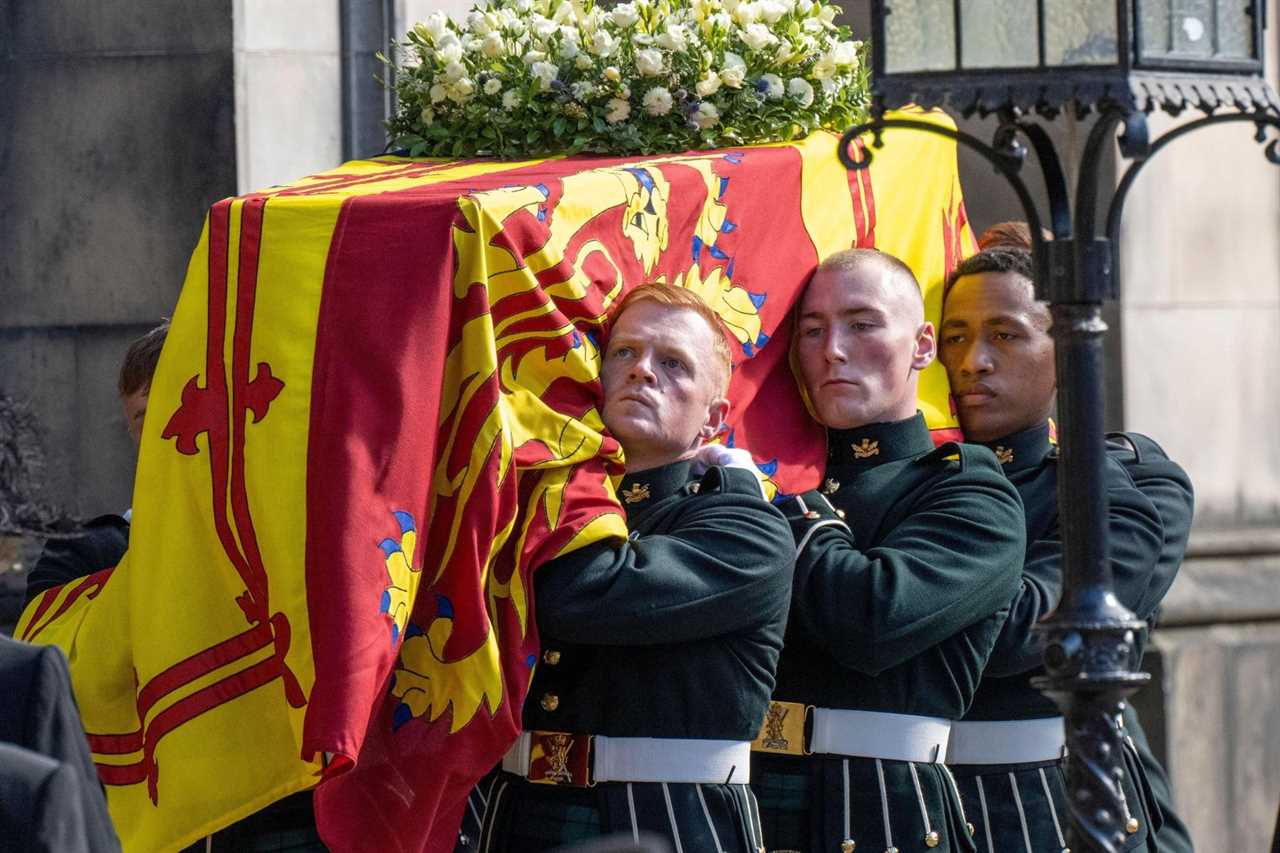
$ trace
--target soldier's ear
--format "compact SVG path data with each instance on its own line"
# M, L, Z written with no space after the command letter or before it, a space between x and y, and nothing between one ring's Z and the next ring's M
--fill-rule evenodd
M704 442L710 440L728 427L726 421L730 406L729 400L720 397L709 404L706 421L699 431L699 436Z
M923 370L933 361L937 354L936 336L933 324L927 321L918 326L916 334L915 348L912 359L912 368L916 370Z

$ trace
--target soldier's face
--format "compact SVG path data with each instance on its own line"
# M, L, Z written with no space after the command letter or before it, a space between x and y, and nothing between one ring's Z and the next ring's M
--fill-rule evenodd
M131 394L123 396L121 400L127 431L136 448L140 445L140 441L149 393L149 385Z
M1048 310L1034 299L1031 282L1014 272L975 274L958 279L945 299L941 329L940 358L946 368L961 425L968 440L992 441L1042 423L1051 413L1055 389L1054 348Z
M919 298L904 289L915 286L908 279L905 283L889 269L870 264L852 271L817 271L801 301L797 325L796 356L804 385L819 420L827 427L841 429L902 420L916 412L917 373L932 361L934 352L933 326L923 320Z
M615 321L608 340L601 372L605 398L602 420L624 449L628 471L644 470L687 457L722 427L729 403L719 395L720 376L715 367L712 330L703 318L690 309L665 305L652 301L632 303Z

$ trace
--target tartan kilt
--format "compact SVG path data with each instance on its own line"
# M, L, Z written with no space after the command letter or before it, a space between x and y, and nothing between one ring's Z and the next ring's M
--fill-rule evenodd
M758 853L762 844L758 808L747 784L642 783L606 782L588 788L537 784L502 770L488 794L488 806L477 850L481 853L536 853L609 835L649 833L666 839L673 850L693 853Z

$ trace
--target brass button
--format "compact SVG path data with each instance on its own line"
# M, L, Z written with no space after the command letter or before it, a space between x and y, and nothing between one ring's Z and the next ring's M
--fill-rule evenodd
M896 847L890 847L886 849L885 853L899 853L899 849Z
M841 849L842 853L852 853L856 847L856 843L854 840L846 838L841 843Z
M561 652L557 650L548 650L544 652L543 660L547 665L554 666L558 665L561 659Z
M846 511L839 509L835 510L837 516L842 519L846 519Z
M940 837L938 832L934 831L930 831L925 837L924 841L927 847L931 848L939 846L940 841Z
M1126 832L1130 834L1136 833L1140 829L1140 824L1137 818L1131 816L1126 823L1125 828Z
M700 491L700 483L695 482L690 484L689 488L690 488L691 493L696 494Z
M975 825L971 822L966 822L966 827L967 831L970 836L974 836L976 833L976 829Z
M813 520L819 518L819 513L811 510L804 513L804 518L809 520Z
M540 700L540 706L544 711L551 712L556 711L560 703L559 697L552 693L545 693Z
M823 491L824 494L829 495L833 494L839 490L841 484L835 478L830 478L825 481Z

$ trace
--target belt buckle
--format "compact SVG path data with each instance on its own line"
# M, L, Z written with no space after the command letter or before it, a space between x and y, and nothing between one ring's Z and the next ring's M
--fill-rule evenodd
M757 752L797 756L811 755L806 743L806 723L812 707L802 703L778 701L770 701L760 732L752 743L751 750Z
M546 731L531 731L529 741L529 757L527 779L532 783L576 787L591 787L594 783L591 772L593 747L593 737L589 735Z

